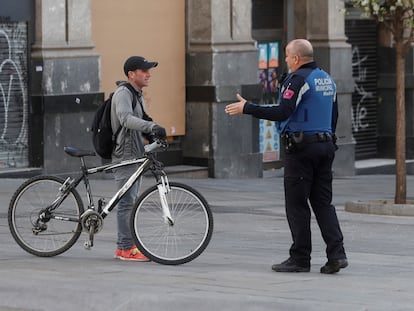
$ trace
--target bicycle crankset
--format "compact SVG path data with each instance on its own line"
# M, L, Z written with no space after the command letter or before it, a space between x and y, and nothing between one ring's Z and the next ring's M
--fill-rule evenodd
M101 215L97 212L91 209L86 210L81 216L81 222L82 226L85 231L90 232L92 228L93 233L96 233L100 232L103 226L103 219Z

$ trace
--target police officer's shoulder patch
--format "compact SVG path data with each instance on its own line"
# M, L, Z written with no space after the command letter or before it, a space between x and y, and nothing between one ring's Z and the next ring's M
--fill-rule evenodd
M286 89L283 93L283 99L288 99L288 100L292 98L293 97L295 93L294 91L290 89Z

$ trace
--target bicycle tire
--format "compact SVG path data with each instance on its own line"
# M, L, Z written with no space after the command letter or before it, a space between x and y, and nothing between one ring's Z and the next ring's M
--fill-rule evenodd
M210 242L214 225L212 212L206 200L199 192L187 185L173 182L170 183L171 191L166 195L171 214L174 221L172 226L164 222L160 198L157 186L153 186L149 188L141 194L131 213L131 228L133 237L138 248L146 257L155 262L166 265L177 265L189 262L196 258L203 252Z
M35 233L35 224L39 217L39 213L55 200L61 193L59 189L65 181L61 178L53 176L36 176L26 181L15 191L10 202L8 213L8 218L9 228L14 239L20 247L29 253L42 257L50 257L58 255L64 252L74 245L78 239L82 231L82 227L79 219L84 211L83 203L79 194L75 189L71 189L68 195L62 203L51 213L55 216L77 218L79 221L72 221L58 220L53 218L41 224L46 226L45 230Z

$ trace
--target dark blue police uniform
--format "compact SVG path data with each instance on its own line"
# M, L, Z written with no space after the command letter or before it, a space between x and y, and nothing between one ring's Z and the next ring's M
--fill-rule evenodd
M326 250L328 261L346 258L343 242L343 237L334 206L332 204L332 165L336 148L335 139L335 133L338 114L336 98L336 85L330 76L317 66L315 61L302 66L297 70L287 76L281 84L280 95L280 103L276 106L262 106L249 102L245 104L243 113L252 115L258 118L276 121L281 137L285 141L284 178L286 213L292 235L293 243L290 249L290 259L300 266L310 267L311 253L312 248L310 223L311 219L311 213L308 203L309 202L313 210L324 240L327 246Z

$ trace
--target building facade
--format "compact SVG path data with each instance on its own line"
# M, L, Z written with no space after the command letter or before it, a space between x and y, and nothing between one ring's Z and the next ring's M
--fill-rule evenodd
M194 164L208 167L209 176L219 178L260 177L264 168L280 167L283 153L273 125L247 116L231 118L224 113L224 106L235 100L235 94L239 93L252 100L268 103L276 100L272 84L284 71L284 47L289 40L299 37L307 38L314 44L316 61L332 75L337 84L340 113L338 128L339 146L334 167L336 176L354 175L354 160L382 155L378 142L388 141L392 134L389 124L381 114L389 112L385 105L378 109L379 98L391 101L392 86L382 83L389 71L384 62L379 71L374 69L380 58L392 52L386 48L378 55L374 53L377 30L376 25L357 16L346 17L343 11L344 2L340 0L184 0L175 1L163 0L152 3L141 0L126 0L122 6L109 0L3 0L0 21L0 82L1 86L0 111L0 170L19 169L36 167L47 173L58 173L76 170L80 164L64 154L63 147L69 145L85 149L91 149L90 124L96 107L115 87L114 81L125 79L122 70L123 61L130 55L141 55L159 62L159 66L154 69L151 84L145 92L149 113L156 121L165 126L170 137L172 149L166 158L167 164ZM90 165L100 163L99 159L90 159Z

